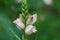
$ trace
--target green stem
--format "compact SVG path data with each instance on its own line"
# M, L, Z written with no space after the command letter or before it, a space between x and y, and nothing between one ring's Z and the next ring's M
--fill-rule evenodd
M22 40L24 40L24 35L22 35Z
M22 40L28 40L27 35L22 35Z
M22 3L22 10L23 22L25 25L25 27L23 31L24 32L22 36L22 39L24 40L28 39L26 37L25 31L26 25L27 17L28 9L27 0L23 0Z

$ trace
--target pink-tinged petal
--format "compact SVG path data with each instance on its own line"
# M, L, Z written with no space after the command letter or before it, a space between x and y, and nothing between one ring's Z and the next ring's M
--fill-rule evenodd
M31 25L30 25L26 27L25 32L27 35L31 35L31 34L36 32L37 30L35 29L37 28Z
M16 20L15 19L13 23L15 23L16 24L18 28L24 29L24 25L25 26L22 21L18 18Z

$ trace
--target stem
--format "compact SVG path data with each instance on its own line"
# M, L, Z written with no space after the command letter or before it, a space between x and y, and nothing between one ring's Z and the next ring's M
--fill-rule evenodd
M28 40L26 37L26 35L22 35L22 40Z
M27 0L23 0L22 3L22 10L23 22L25 25L25 27L23 31L24 32L22 36L22 40L27 40L26 36L27 36L25 33L26 24L27 18L28 9Z
M24 40L24 35L22 35L22 40Z
M26 28L26 22L27 18L28 10L27 0L23 0L22 3L22 11L23 21L25 25Z

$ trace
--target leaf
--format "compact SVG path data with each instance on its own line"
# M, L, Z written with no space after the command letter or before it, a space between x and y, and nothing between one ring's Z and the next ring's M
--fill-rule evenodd
M4 34L1 34L0 39L2 40L6 40L4 39L9 40L22 40L20 39L21 35L20 29L19 31L9 18L5 15L1 15L0 18L0 26L1 24L0 28L2 28L0 33L2 33ZM2 32L2 31L3 31L4 32ZM2 37L2 38L1 39L1 37Z

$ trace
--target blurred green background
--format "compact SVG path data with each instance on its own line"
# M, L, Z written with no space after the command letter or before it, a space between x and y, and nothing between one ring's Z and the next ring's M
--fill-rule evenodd
M37 28L38 31L37 33L30 36L31 39L30 40L60 40L60 0L52 0L53 1L53 4L52 5L48 5L44 3L44 1L43 0L28 0L28 10L29 10L29 13L34 14L35 12L38 16L37 22L34 24ZM0 0L0 40L18 40L18 39L21 38L22 35L21 35L22 33L20 32L20 30L17 28L15 24L13 24L13 20L15 20L19 15L21 13L21 4L22 2L21 2L22 0ZM17 37L17 36L19 36ZM18 38L18 37L20 37Z

